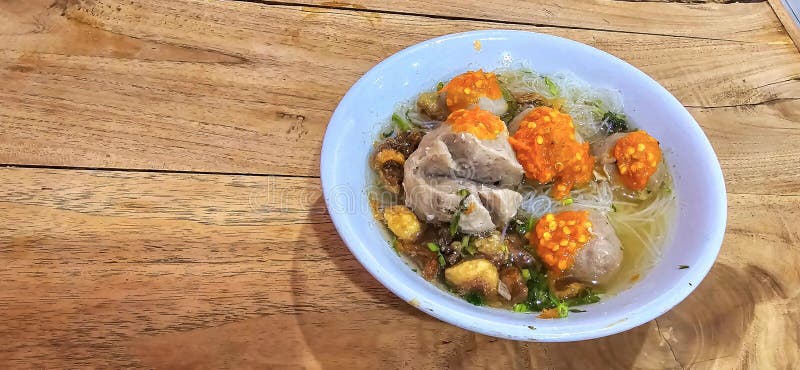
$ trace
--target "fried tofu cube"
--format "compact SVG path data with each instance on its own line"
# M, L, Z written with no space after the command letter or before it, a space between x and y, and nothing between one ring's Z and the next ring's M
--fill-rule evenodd
M485 259L476 259L461 262L445 270L445 279L458 290L462 294L476 291L480 292L486 297L494 297L497 293L499 274L497 268L489 261Z
M414 241L418 237L422 230L422 225L415 215L408 207L397 205L385 209L383 213L384 219L389 229L396 235L398 239L405 241Z

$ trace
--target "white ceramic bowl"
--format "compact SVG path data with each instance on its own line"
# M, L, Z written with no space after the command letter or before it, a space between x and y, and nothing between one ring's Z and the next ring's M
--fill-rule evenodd
M594 338L621 332L652 320L682 301L703 279L716 259L724 234L726 218L726 192L718 161L704 133L686 109L666 90L647 75L619 59L595 48L567 39L537 33L498 30L470 32L443 36L408 48L388 58L370 70L351 87L332 116L324 138L321 160L322 187L329 212L339 233L354 255L373 276L398 296L439 319L466 329L497 337L534 341L570 341ZM628 289L599 303L583 307L587 312L556 320L537 319L535 315L475 306L436 287L411 270L389 245L379 223L372 217L366 194L369 178L368 157L383 125L389 118L399 102L406 102L437 83L468 70L493 70L510 64L523 63L541 73L571 72L596 87L609 87L622 92L626 114L640 127L659 139L671 171L678 202L677 217L661 259L641 280ZM474 46L475 40L480 42L480 50ZM688 269L679 269L678 265L689 265Z

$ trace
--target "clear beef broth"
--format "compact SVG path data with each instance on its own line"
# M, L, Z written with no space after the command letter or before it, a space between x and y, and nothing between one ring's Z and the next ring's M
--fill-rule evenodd
M471 303L525 312L541 312L540 317L553 318L566 316L570 307L597 302L601 296L619 292L639 280L659 256L658 249L666 237L675 205L668 172L664 170L658 183L644 191L632 191L623 187L615 177L602 172L609 169L598 161L589 185L576 186L563 201L549 198L554 185L538 183L529 179L515 185L500 184L508 180L473 184L474 180L462 181L469 189L450 188L446 219L433 217L407 206L404 184L411 155L417 151L424 136L444 124L440 120L447 116L442 93L447 87L438 91L422 93L420 103L402 106L403 114L395 114L392 125L385 128L370 158L376 185L369 194L375 217L388 226L392 246L427 280L464 298ZM598 228L606 222L613 237L592 234L583 247L575 246L573 268L560 269L543 257L541 245L548 238L535 228L543 218L583 212L591 214ZM509 123L516 113L542 105L564 110L578 118L583 117L581 111L570 104L570 97L548 96L548 91L537 90L537 79L526 85L527 74L521 73L518 81L509 77L499 80L510 110L502 117ZM611 137L619 137L635 130L620 114L609 111L594 116L599 122L596 127L582 127L584 121L576 121L576 134L596 146ZM512 219L506 213L497 213L497 202L506 201L488 190L499 186L522 194L522 199ZM491 223L503 219L490 229L483 227L480 232L466 232L459 227L473 215L475 202L482 202L485 208L478 208ZM601 275L596 279L579 268L578 263L599 263ZM429 147L420 148L429 156L471 153L458 148L428 153ZM567 232L560 242L564 248L571 248L575 239ZM457 170L451 170L450 176L464 176ZM618 256L610 252L613 246L619 246ZM495 102L490 106L496 111L500 105ZM543 86L550 90L551 83L546 81ZM482 177L482 181L490 181L491 175ZM516 92L516 101L508 90ZM605 104L592 103L595 108ZM480 131L471 133L480 137Z

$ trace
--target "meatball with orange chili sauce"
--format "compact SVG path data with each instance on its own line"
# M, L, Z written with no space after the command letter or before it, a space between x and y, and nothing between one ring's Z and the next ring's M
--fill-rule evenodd
M495 115L500 116L504 114L508 111L508 105L504 97L500 86L494 73L486 73L481 70L476 71L469 71L455 77L440 90L444 95L446 105L451 113L460 109L466 109L478 107Z
M641 130L630 133L618 140L613 149L613 155L616 160L617 169L620 173L623 184L630 189L635 190L640 190L644 189L652 175L656 172L658 163L661 162L662 153L660 149L658 141L644 131Z
M605 281L617 271L622 261L621 242L605 215L591 211L565 211L553 214L547 214L539 220L534 230L526 235L532 244L536 246L536 252L555 279L570 278L589 284L597 284Z
M659 142L645 131L639 130L628 133L618 133L610 136L598 145L594 152L599 158L604 170L613 183L621 184L628 190L627 195L641 194L643 190L655 191L659 187L666 177L666 171L663 161Z
M574 125L572 119L568 114L560 112L549 107L538 107L531 110L519 123L519 128L509 140L518 160L523 167L527 178L535 180L543 184L555 181L552 192L552 196L557 199L562 199L568 195L573 186L586 183L591 179L595 159L589 153L589 144L577 142Z

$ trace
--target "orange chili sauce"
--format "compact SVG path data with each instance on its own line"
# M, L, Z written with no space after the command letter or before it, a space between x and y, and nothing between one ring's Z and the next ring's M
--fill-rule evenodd
M547 214L539 220L535 228L535 233L529 233L528 237L532 245L536 245L537 253L550 271L564 271L570 268L574 263L574 257L578 250L584 246L592 237L592 223L588 220L589 215L587 211L564 211L556 214Z
M445 103L451 112L460 109L464 109L478 102L479 98L484 96L490 99L495 99L502 98L502 93L495 74L493 73L486 73L481 70L476 71L469 71L453 78L448 84L443 87L441 91L445 93Z
M503 121L498 117L487 111L475 107L471 109L459 109L450 114L446 121L446 123L451 125L454 132L468 132L482 140L491 139L495 139L506 127Z
M523 120L518 130L509 140L518 160L523 167L527 177L544 184L556 180L551 195L556 199L563 199L576 184L587 183L591 178L595 159L589 153L589 143L578 143L575 139L575 131L572 119L568 114L560 112L549 107L536 107Z

